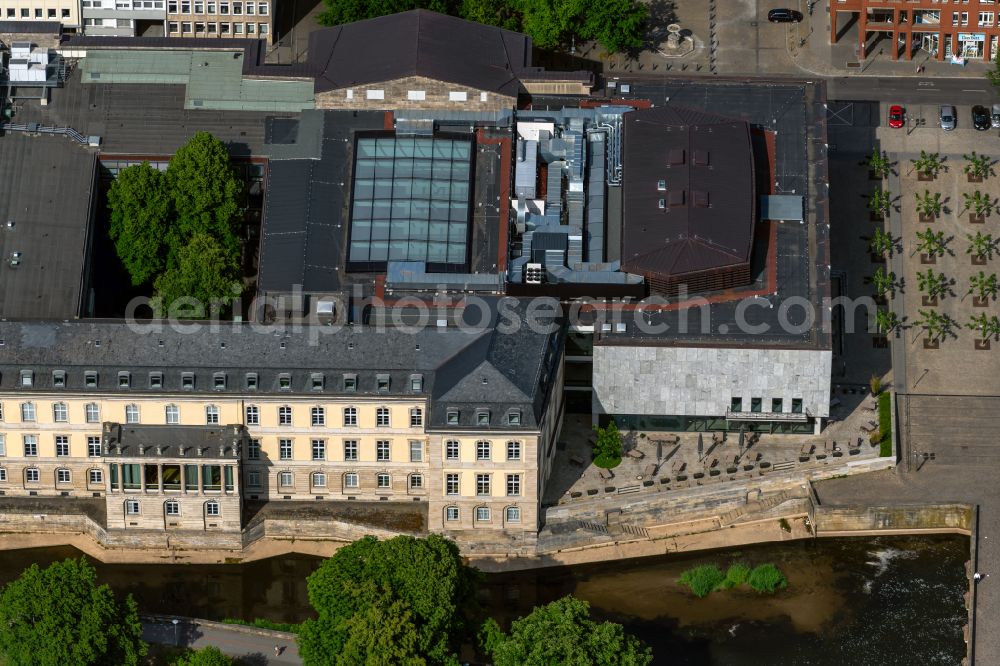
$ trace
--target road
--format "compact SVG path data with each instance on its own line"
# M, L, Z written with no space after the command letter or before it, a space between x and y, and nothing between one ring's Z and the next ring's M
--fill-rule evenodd
M902 104L913 104L946 103L958 105L973 104L991 104L1000 101L1000 97L986 79L921 79L898 77L876 78L841 78L827 79L827 99L852 100L890 101Z
M257 666L287 664L302 664L295 642L286 639L278 641L273 637L241 632L237 629L220 628L216 625L204 626L195 621L189 622L181 621L176 628L168 621L143 621L143 639L148 642L169 645L181 645L197 649L211 645L217 647L227 655L242 658L247 663L251 663ZM275 656L275 644L281 648L281 656Z

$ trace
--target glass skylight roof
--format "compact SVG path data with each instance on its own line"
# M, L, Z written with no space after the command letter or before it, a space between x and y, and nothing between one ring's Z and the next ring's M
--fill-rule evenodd
M434 137L400 137L387 136L359 136L356 141L349 254L349 262L355 270L383 269L386 261L416 261L462 267L468 264L469 227L473 145L471 138Z

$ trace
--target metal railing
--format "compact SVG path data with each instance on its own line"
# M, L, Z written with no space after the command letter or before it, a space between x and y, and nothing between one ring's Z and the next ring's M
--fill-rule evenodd
M22 132L32 134L39 134L62 135L67 137L82 145L87 146L91 144L90 137L85 136L73 128L65 127L56 127L44 126L38 123L0 123L0 132Z

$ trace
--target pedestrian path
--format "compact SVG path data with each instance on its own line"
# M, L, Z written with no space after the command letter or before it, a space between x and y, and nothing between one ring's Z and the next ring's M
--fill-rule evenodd
M294 665L302 663L293 635L282 632L275 632L253 628L202 621L190 618L179 619L177 626L168 618L143 618L143 639L151 643L200 649L209 646L215 646L226 654L256 665Z

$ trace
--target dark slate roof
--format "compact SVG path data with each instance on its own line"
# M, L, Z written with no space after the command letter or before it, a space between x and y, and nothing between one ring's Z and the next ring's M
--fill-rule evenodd
M206 459L234 459L238 457L241 444L247 433L243 425L206 426L138 425L105 422L103 426L102 447L106 456L135 458L148 457L192 458L194 462Z
M756 207L753 157L749 124L744 121L727 120L689 109L674 107L659 107L628 113L625 120L624 151L622 267L626 272L675 276L747 263L752 245ZM660 180L666 181L666 191L657 189ZM699 165L699 156L706 156L709 164ZM658 208L660 199L665 201L665 209Z
M258 378L257 394L339 396L356 395L396 397L419 395L431 398L431 427L446 426L446 414L437 401L468 404L457 427L473 426L473 406L491 411L490 427L506 428L506 411L514 407L522 412L521 428L535 428L551 390L562 331L534 331L525 323L496 329L498 301L493 301L490 316L478 326L427 328L414 332L391 328L302 326L294 329L227 323L213 330L204 322L197 331L183 332L167 324L82 321L55 323L0 322L0 392L23 394L66 391L75 395L214 394L247 395L246 377L249 372ZM416 373L424 379L420 393L412 393L410 378ZM86 372L98 373L98 387L86 386ZM344 376L356 377L357 390L346 391ZM54 371L65 373L65 386L54 386ZM30 387L21 385L22 370L33 373ZM150 387L150 374L161 375L162 388ZM215 374L225 373L225 387L215 389ZM510 310L523 313L524 305L509 298ZM379 391L379 377L390 379L388 392ZM128 373L128 388L119 388L119 373ZM194 389L184 389L184 375L194 376ZM323 376L323 388L312 388L315 374ZM289 389L281 389L284 377L291 379ZM490 384L482 387L483 376Z
M421 9L409 11L315 31L310 35L309 60L317 69L316 92L397 79L410 76L421 76L516 97L519 89L518 73L530 66L531 39L526 35Z
M60 35L62 32L62 24L57 21L0 21L0 33L11 34L45 34Z

